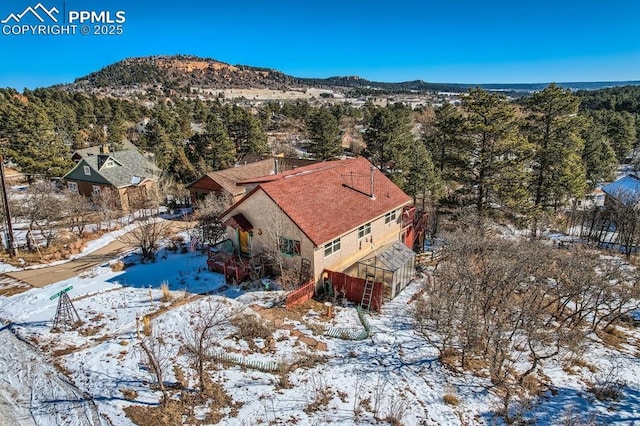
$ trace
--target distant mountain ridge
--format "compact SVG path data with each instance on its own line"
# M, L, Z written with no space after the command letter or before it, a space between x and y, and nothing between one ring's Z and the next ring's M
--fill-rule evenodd
M433 83L420 80L401 82L380 82L372 81L356 76L339 76L324 78L301 78L288 75L278 70L244 65L231 65L214 59L185 55L153 56L128 58L105 67L86 76L76 79L73 84L66 86L78 89L88 89L111 88L152 85L161 85L166 88L181 90L188 90L192 87L205 87L214 89L247 88L264 88L278 90L295 87L341 88L364 94L377 93L394 93L455 92L464 91L474 87L481 87L487 90L524 93L536 91L546 87L549 83L513 84L475 84L453 83ZM640 81L627 81L623 82L569 82L557 83L559 86L579 90L594 90L609 87L628 85L640 85Z

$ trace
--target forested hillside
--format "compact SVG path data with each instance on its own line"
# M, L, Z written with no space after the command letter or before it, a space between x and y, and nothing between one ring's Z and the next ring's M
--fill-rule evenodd
M497 208L510 216L531 218L585 195L599 183L612 179L616 164L629 159L638 142L638 121L636 109L640 102L640 91L636 86L576 93L552 84L539 92L515 102L503 95L476 88L463 97L461 105L445 104L435 108L412 109L399 103L384 106L368 103L361 108L341 103L313 103L303 100L288 102L267 102L251 109L236 104L172 97L155 101L152 107L142 106L139 102L66 91L61 88L40 89L21 93L8 89L0 90L0 138L6 139L5 155L27 173L51 177L62 176L70 167L70 153L76 149L107 143L116 148L126 138L154 156L156 164L183 184L208 171L230 167L246 154L280 153L326 160L340 157L345 151L366 156L416 200L432 199L449 206L473 205L480 215ZM140 121L145 125L134 131Z

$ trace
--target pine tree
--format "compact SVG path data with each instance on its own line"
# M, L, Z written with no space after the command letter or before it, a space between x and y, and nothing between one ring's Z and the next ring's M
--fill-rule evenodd
M569 197L582 197L586 189L586 177L582 159L584 142L580 136L584 121L577 113L580 100L569 91L552 84L543 90L534 94L527 103L529 113L525 128L525 133L529 141L534 147L534 154L530 163L531 175L530 188L534 206L538 213L548 207L555 206L564 201Z
M391 106L381 107L368 107L369 118L364 138L366 145L366 154L370 161L397 184L402 182L402 174L409 169L409 149L415 141L412 132L411 110L399 103Z
M585 168L587 185L589 189L593 189L600 182L612 180L617 164L616 155L605 132L604 126L591 117L586 117L585 121L585 125L581 133L584 142L584 146L582 154L582 160Z
M338 121L327 108L323 106L311 112L307 121L307 126L310 138L312 142L310 149L310 153L317 159L322 161L334 159L343 153L342 147L339 138L340 129Z
M488 206L492 204L508 208L516 207L522 202L523 192L516 189L521 188L524 178L524 159L529 148L519 135L519 122L515 107L502 95L487 92L478 88L472 90L463 100L463 107L467 114L465 128L469 143L468 162L469 176L465 186L473 195L477 211L480 216L484 215Z
M430 126L425 127L424 140L433 160L434 164L442 176L447 180L459 180L466 166L468 160L467 156L468 152L467 140L465 137L464 119L461 113L457 107L448 103L446 103L435 110L435 117Z
M202 158L206 167L209 171L214 170L220 170L232 167L235 163L235 148L233 143L229 137L225 127L220 118L215 114L210 114L207 120L205 133L201 135L197 135L192 138L196 154Z
M267 139L266 134L259 119L245 109L235 105L225 107L222 111L228 134L234 143L239 156L247 154L264 154L268 152Z
M419 141L415 141L410 148L410 154L409 169L403 184L402 189L413 198L414 206L418 198L422 199L424 207L425 198L429 195L433 198L439 197L442 186L439 171L435 168L430 155L423 143Z

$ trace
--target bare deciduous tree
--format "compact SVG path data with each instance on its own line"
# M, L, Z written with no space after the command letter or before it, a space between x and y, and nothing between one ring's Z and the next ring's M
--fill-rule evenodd
M29 230L35 229L44 240L46 248L50 246L58 236L59 226L57 222L62 218L62 203L60 198L52 189L51 185L47 182L39 182L30 186L26 197L22 198L18 210L18 215L23 217L29 224ZM28 237L27 241L29 245L31 240Z
M525 401L530 394L526 383L545 359L564 358L583 350L584 337L591 331L606 328L639 305L640 287L635 270L624 271L610 259L586 249L561 250L540 241L519 241L493 236L472 229L446 235L445 261L440 264L435 276L435 283L425 288L425 297L416 304L414 315L416 331L431 345L438 349L441 359L449 365L455 364L464 369L470 368L470 360L481 362L488 372L498 394L502 396L504 416L510 416L509 404L516 400Z
M166 370L168 359L166 349L160 339L152 335L153 336L142 336L139 341L144 357L144 363L155 379L163 397L161 403L165 405L168 400L168 393L164 381L164 371Z
M220 241L226 234L226 227L222 222L220 216L231 204L231 200L229 196L224 195L216 196L213 192L197 203L197 209L193 218L198 221L198 232L200 240L204 244L214 244Z
M263 245L263 254L278 272L280 278L279 281L280 286L285 290L291 290L296 288L300 282L300 277L301 241L300 232L298 228L289 226L285 215L273 209L268 209L262 213L266 220L262 235Z
M116 219L121 212L119 195L117 194L116 190L104 188L106 189L101 190L100 194L93 197L93 201L98 211L100 220L99 228L102 229L103 224L106 224L106 230L111 231L111 224L114 219Z
M170 234L171 222L155 217L151 217L144 219L134 228L119 239L124 242L140 249L143 260L154 260L156 250L161 239L165 238Z
M206 393L207 389L207 384L206 365L210 358L210 349L215 346L216 342L227 335L231 332L230 324L232 318L244 310L244 306L234 306L222 298L221 300L210 300L208 304L202 307L192 309L189 316L189 325L185 331L186 345L186 349L193 361L198 378L199 388L202 393Z
M62 214L68 223L69 229L72 232L76 231L79 237L83 236L86 226L91 223L91 215L93 214L92 205L89 199L82 195L69 191L65 191L63 194L63 201L60 205L64 208Z

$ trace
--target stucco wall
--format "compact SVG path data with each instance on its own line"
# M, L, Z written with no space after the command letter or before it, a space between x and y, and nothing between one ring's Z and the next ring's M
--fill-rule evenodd
M238 213L242 213L253 226L251 241L252 253L257 254L261 253L268 249L275 250L277 246L278 236L300 241L301 256L284 256L285 264L288 268L300 269L301 257L313 262L314 247L312 243L275 204L263 191L258 191L245 200L232 212L224 218L225 220ZM237 230L228 226L227 231L228 237L233 241L236 248L238 247Z
M241 213L249 220L253 226L251 242L252 246L252 253L257 254L263 252L267 246L274 250L277 246L277 236L280 235L287 238L300 241L301 245L301 256L285 257L285 265L290 268L299 269L301 258L309 259L312 264L312 276L318 281L324 269L329 269L341 272L359 260L368 256L384 245L400 239L402 228L401 221L401 207L397 209L396 220L386 225L384 215L375 219L371 223L371 233L362 238L358 238L358 228L354 229L341 237L341 249L325 258L324 251L324 244L316 248L313 244L275 204L263 191L258 190L224 218L225 220L236 214ZM235 228L227 227L227 235L234 243L238 248L238 237Z

